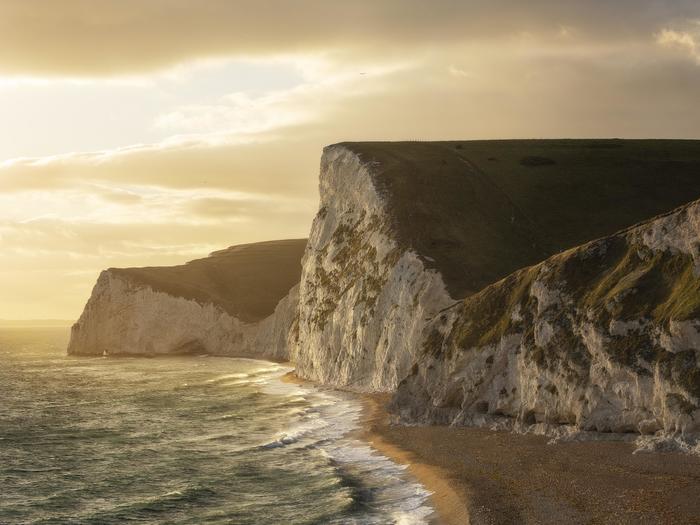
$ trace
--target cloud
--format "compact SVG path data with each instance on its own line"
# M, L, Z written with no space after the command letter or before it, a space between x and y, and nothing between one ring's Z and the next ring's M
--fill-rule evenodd
M234 93L223 98L214 105L196 105L182 106L158 117L155 123L155 127L175 133L194 132L247 134L260 133L281 127L307 121L312 118L313 112L303 108L288 107L285 103L289 93L274 93L261 96L252 96L246 93Z
M0 197L0 243L1 289L0 316L11 319L18 316L77 318L100 270L110 267L166 265L179 264L233 244L280 238L298 238L306 235L315 207L315 201L240 195L233 193L209 191L210 198L204 192L166 191L150 188L133 188L144 193L142 200L135 202L106 203L103 193L93 194L63 190L55 195L55 199L41 198L34 192L12 194L14 210L9 209L10 198ZM40 207L52 209L50 213L31 214Z
M485 41L498 41L524 33L560 37L564 27L567 34L603 42L645 39L663 24L676 20L698 18L700 8L695 0L654 1L650 0L587 1L561 0L537 0L525 3L519 0L476 0L468 2L452 0L382 0L357 0L351 5L323 0L272 0L265 2L254 0L67 0L60 2L29 2L25 0L4 0L0 5L0 70L7 74L77 76L123 75L165 68L207 57L237 56L242 57L299 54L320 54L346 49L372 57L380 53L398 56L416 48Z
M685 52L694 58L700 65L700 27L695 33L684 31L679 31L671 29L664 29L656 35L656 39L657 43L664 47L677 49Z
M0 287L3 291L0 317L76 317L100 268L114 266L176 264L234 243L306 236L317 203L319 156L323 145L346 140L459 139L537 137L696 137L700 135L698 44L697 1L658 2L650 0L591 1L479 2L396 0L355 2L351 5L317 0L279 1L91 0L42 3L6 0L0 3L0 74L47 76L13 88L24 97L17 108L33 107L37 118L26 128L29 146L37 125L54 119L66 135L85 125L84 136L111 124L94 107L104 107L120 114L127 105L132 126L111 127L114 148L87 140L86 151L71 152L72 146L49 148L62 154L0 160ZM280 60L286 71L224 67L203 82L204 69L192 64L234 55L251 62ZM58 106L64 89L70 101L59 113L39 104L50 91ZM268 88L256 81L244 87L235 81L236 75L278 79ZM64 117L95 112L89 123ZM9 125L4 136L9 144L17 132ZM128 85L129 99L122 87L112 93L111 83ZM172 82L148 81L172 74ZM134 128L149 130L133 139ZM89 88L99 83L99 98ZM96 98L85 110L82 100ZM64 81L69 76L85 77L79 81ZM22 123L23 109L13 122Z
M180 189L203 188L292 197L306 197L316 195L319 150L326 144L346 140L364 140L570 136L619 136L694 137L700 132L696 99L700 73L692 62L665 61L653 44L647 48L635 43L601 49L584 46L554 49L538 38L516 45L517 52L512 52L513 43L460 45L414 55L410 61L358 63L349 68L335 63L313 62L302 85L254 96L237 93L217 98L214 103L176 108L156 120L181 134L163 142L89 153L74 153L47 157L14 159L0 163L0 191L46 190L92 185L124 188L133 185ZM113 191L104 197L113 201L137 201L138 195ZM662 42L680 41L689 49L692 39L665 32Z
M121 204L134 204L141 203L144 199L136 193L131 192L127 190L103 188L101 192L102 198L110 202Z
M209 187L253 192L306 193L314 188L309 183L309 173L317 172L317 162L311 163L306 159L308 153L295 150L293 140L282 145L270 143L270 139L261 138L258 142L211 144L204 142L147 145L95 153L69 154L37 159L16 159L0 164L0 191L38 190L94 183L146 184L174 188L202 188ZM270 152L281 147L285 151L282 157L270 156Z
M253 95L237 92L218 98L215 103L178 107L157 117L154 125L170 129L174 135L160 142L93 152L80 152L33 158L16 158L0 162L0 191L38 190L88 184L136 184L175 188L212 188L284 195L304 195L315 194L319 150L328 140L329 120L337 107L350 105L369 96L377 96L392 89L389 80L402 71L407 71L416 66L404 60L396 63L355 64L352 68L339 67L327 62L306 62L305 82L291 88ZM110 199L135 199L134 195L112 194Z

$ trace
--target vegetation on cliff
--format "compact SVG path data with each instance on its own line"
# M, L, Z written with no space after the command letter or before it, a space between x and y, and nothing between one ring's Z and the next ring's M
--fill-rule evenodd
M699 236L700 200L617 234L559 253L536 265L518 271L472 295L434 320L428 329L420 358L400 387L394 408L432 420L471 421L476 414L511 417L526 425L538 422L565 423L592 430L698 432L700 415L700 307Z
M425 266L439 270L453 298L463 298L519 269L539 262L561 251L613 233L700 197L700 141L662 140L504 140L499 141L431 142L371 142L342 144L371 165L375 184L386 200L392 219L393 234L398 241L422 256Z
M177 297L195 300L203 304L211 303L220 307L231 315L245 322L257 322L272 314L276 306L301 279L301 260L306 244L306 239L295 239L263 242L233 246L213 253L208 257L191 261L183 265L162 267L127 268L123 269L111 268L110 272L125 278L130 282L148 286L153 289Z

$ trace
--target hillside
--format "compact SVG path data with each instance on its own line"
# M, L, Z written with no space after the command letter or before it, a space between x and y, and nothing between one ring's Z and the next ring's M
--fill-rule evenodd
M288 359L288 335L296 315L298 298L296 294L301 272L301 258L306 244L306 240L283 240L242 245L215 252L208 257L177 266L118 269L110 269L102 272L79 320L73 325L68 350L70 354L103 355L211 354Z
M306 239L263 242L233 246L213 253L208 257L191 261L180 266L109 269L114 275L123 277L131 282L149 286L155 291L163 292L173 296L191 299L204 304L211 303L220 307L231 315L245 322L256 322L272 314L277 304L299 281L301 273L301 260L306 244Z
M299 327L292 353L297 363L297 373L308 379L365 391L392 391L409 372L422 345L426 326L440 311L514 272L567 249L607 235L700 197L700 141L554 140L514 141L343 143L325 147L321 163L319 211L312 225L300 283Z
M560 251L615 232L700 197L700 141L662 140L504 140L500 141L427 142L370 142L341 144L371 166L372 177L379 192L386 200L394 237L402 244L415 250L428 268L435 268L440 272L452 298L464 297L520 268L536 263Z
M568 425L574 429L613 432L694 436L700 432L700 201L695 202L624 231L560 253L535 266L522 269L493 284L439 315L427 328L426 337L409 376L399 386L393 407L405 420L456 424L497 425L526 429L534 425Z

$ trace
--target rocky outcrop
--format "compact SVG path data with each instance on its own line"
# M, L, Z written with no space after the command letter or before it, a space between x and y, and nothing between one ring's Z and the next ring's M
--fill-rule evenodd
M141 355L190 354L230 355L288 360L288 335L296 316L298 282L301 270L300 260L306 240L293 240L243 245L216 252L209 257L174 267L122 269L112 269L102 272L80 318L73 327L68 350L69 354L94 355L137 354Z
M463 425L490 425L527 430L536 425L566 425L583 430L690 436L700 434L700 202L695 202L669 214L619 233L558 254L535 266L522 269L443 312L428 328L419 357L407 378L401 382L392 404L402 420Z

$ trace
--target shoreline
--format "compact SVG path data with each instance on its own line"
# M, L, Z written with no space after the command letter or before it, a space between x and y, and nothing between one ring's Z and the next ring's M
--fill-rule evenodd
M379 453L399 465L405 466L412 477L430 493L429 501L434 513L429 518L430 525L464 525L470 523L466 495L462 492L463 487L457 486L450 482L448 472L438 467L421 462L417 457L384 438L381 432L381 428L388 425L388 414L383 407L389 396L378 394L355 394L362 405L362 414L359 428L355 433L358 439L367 443ZM281 376L280 380L285 383L312 386L316 385L312 382L307 381L296 376L295 372L291 371Z
M429 499L434 512L430 519L430 525L464 525L470 523L469 515L468 498L464 488L450 481L449 472L439 467L426 463L410 452L387 440L381 430L388 425L388 414L384 408L388 395L366 394L361 397L364 408L364 412L361 429L358 434L360 438L381 454L398 464L406 466L409 473L426 489L431 493Z
M635 447L632 443L617 441L596 441L547 444L548 437L465 427L392 425L387 423L387 414L380 400L373 399L378 418L366 425L368 441L381 452L397 462L409 464L410 472L431 491L441 525L522 524L657 524L700 523L700 457L674 452L633 453Z
M429 501L434 510L432 525L527 524L657 524L700 523L700 457L676 452L634 453L633 443L618 441L567 442L550 445L544 436L466 427L391 425L385 407L389 394L357 394L364 407L357 436L393 462L407 466L407 472L431 493ZM282 380L310 385L290 372Z

